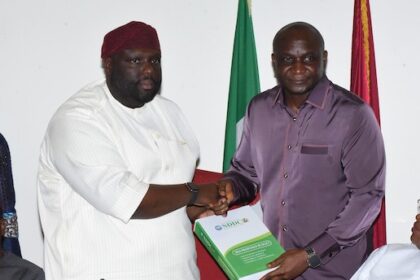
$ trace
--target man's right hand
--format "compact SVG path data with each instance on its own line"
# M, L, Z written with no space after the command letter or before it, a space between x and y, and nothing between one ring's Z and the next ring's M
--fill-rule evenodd
M230 202L234 199L233 188L233 184L231 180L225 179L226 180L221 180L216 183L205 184L197 185L200 189L199 195L195 204L195 205L200 206L205 206L208 210L206 216L211 215L211 213L218 215L223 215L227 212Z
M208 210L209 210L218 215L225 215L228 209L229 203L226 194L232 193L230 187L226 190L225 184L211 183L209 184L193 184L198 188L198 192L192 188L194 186L189 186L185 184L167 185L159 185L151 184L147 192L132 217L134 219L146 219L155 218L175 210L185 205L190 198L189 206L197 206L195 207L189 207L188 215L192 221L195 219ZM193 203L191 200L194 195L197 195Z
M233 184L231 180L227 179L223 179L219 181L218 180L219 191L219 195L225 197L226 197L228 204L229 204L233 201L234 197L233 188Z
M226 213L228 209L228 202L225 193L224 186L220 186L219 184L215 183L206 184L196 185L200 190L196 201L193 205L205 207L213 212L217 215L222 215Z
M416 245L420 250L420 215L419 213L416 217L416 220L414 224L413 223L412 231L411 240L415 246Z

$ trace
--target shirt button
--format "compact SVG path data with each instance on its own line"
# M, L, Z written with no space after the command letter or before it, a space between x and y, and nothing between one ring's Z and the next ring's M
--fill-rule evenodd
M283 225L282 228L282 230L286 232L288 230L287 226Z
M288 174L286 173L284 173L284 178L288 178Z
M298 119L295 117L293 117L293 121L296 121Z
M281 203L282 206L285 206L286 202L283 200Z
M292 147L293 146L289 145L287 147L290 151Z

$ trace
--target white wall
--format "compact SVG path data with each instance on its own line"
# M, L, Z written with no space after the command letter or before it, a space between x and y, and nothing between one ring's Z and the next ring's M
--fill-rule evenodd
M85 84L102 77L99 56L103 35L113 28L132 20L142 20L156 27L160 37L163 54L163 95L176 101L183 109L197 135L202 149L200 168L216 171L221 171L225 120L231 56L237 5L237 0L179 0L175 1L155 0L151 1L139 0L114 1L108 0L72 0L14 1L0 0L0 130L9 142L12 156L20 229L20 240L24 257L42 266L42 240L37 213L35 183L39 146L49 119L57 107L66 99ZM420 190L415 176L420 170L419 155L420 132L416 123L420 97L415 87L419 72L420 57L417 53L420 45L417 28L420 24L418 14L420 3L415 0L401 0L396 7L395 2L371 0L371 4L375 41L381 108L382 127L386 145L388 164L387 189L387 226L389 242L408 242L415 209L415 200L420 197ZM262 89L272 87L275 83L270 64L271 42L276 30L292 21L303 20L314 24L324 36L329 54L328 77L342 86L349 88L353 0L297 0L291 1L269 0L253 0L254 29L256 40Z

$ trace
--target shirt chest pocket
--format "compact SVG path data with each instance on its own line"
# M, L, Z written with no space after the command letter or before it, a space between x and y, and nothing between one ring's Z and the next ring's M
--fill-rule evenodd
M124 149L123 153L130 171L131 171L141 180L148 183L165 184L173 184L179 181L185 182L190 180L195 169L196 162L198 157L198 149L191 148L189 143L178 133L169 129L166 131L160 131L157 129L152 129L142 126L136 126L136 129L131 130L126 133L120 133L118 136L124 144L120 146Z
M193 155L185 141L178 139L171 139L164 137L158 137L154 139L156 147L159 152L162 163L167 169L169 167L174 169L177 165L182 163L187 164L193 160L195 166L195 155Z
M181 139L170 138L160 135L154 135L153 140L154 145L154 149L160 161L159 174L170 174L172 179L173 180L179 180L182 182L191 180L192 175L195 169L196 163L198 158L198 154L195 154L190 148L187 142ZM177 183L172 181L171 183Z
M328 155L329 150L329 146L327 145L322 145L306 144L302 144L300 152L303 154L312 155Z
M322 144L307 142L301 144L299 151L300 164L313 170L321 170L325 168L331 167L335 163L337 163L337 156L334 155L335 153L334 145L330 144L326 144L322 143Z

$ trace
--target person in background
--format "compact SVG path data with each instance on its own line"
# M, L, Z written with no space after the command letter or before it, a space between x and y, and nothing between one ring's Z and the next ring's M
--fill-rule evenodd
M380 210L385 184L385 155L382 136L378 124L370 107L354 94L332 83L326 76L327 54L322 36L316 28L306 22L294 22L280 29L273 40L272 65L279 85L254 97L249 104L244 120L242 137L229 169L219 184L225 185L228 201L234 204L250 202L259 190L264 222L287 251L267 265L274 270L261 279L308 279L313 280L336 279L349 279L364 261L369 253L368 232Z
M44 280L45 278L43 270L39 267L32 263L10 252L4 251L0 246L0 280ZM6 225L6 221L0 216L0 241L3 241L3 237L5 232ZM2 210L1 205L0 210Z
M158 94L161 84L161 50L156 30L151 26L142 22L134 21L117 28L105 35L101 51L105 80L93 83L85 87L61 106L50 121L41 149L38 178L38 202L45 246L45 270L47 279L73 280L100 279L108 280L117 279L132 280L155 279L199 279L199 274L196 262L195 244L189 217L193 219L209 208L217 214L224 214L228 207L222 187L211 185L195 185L190 182L193 176L199 156L199 145L189 125L177 105Z
M416 221L415 221L411 230L412 232L411 239L412 243L418 247L420 250L420 212L416 217Z
M0 245L4 251L11 252L20 257L21 257L21 252L18 237L18 225L17 216L15 208L15 195L12 172L10 153L6 139L0 133L0 208L4 210L0 212L0 216L4 219L5 227L5 234L4 232L3 240Z
M17 217L15 209L15 196L9 147L5 139L1 133L0 136L0 246L0 280L41 280L45 279L43 270L34 264L21 258L21 253L18 238L18 228Z
M352 277L351 280L419 280L420 278L420 214L418 214L411 230L412 232L411 238L412 244L388 244L376 249Z

